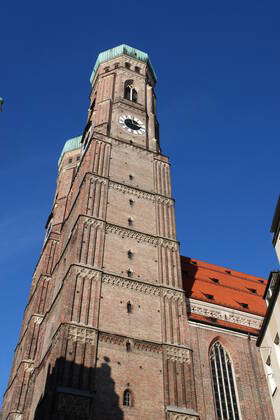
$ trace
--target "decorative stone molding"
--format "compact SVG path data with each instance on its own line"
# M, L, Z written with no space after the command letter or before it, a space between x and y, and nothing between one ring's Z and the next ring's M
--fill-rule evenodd
M23 415L19 413L13 413L10 417L9 415L9 419L14 420L21 420L23 419Z
M176 362L183 363L189 363L190 361L190 350L185 348L182 348L174 346L166 346L165 344L164 349L164 354L166 359L169 360Z
M155 287L144 283L133 280L128 280L124 278L115 276L113 275L112 275L107 274L103 275L102 280L107 284L113 287L121 287L130 289L141 293L158 296L161 294L161 290L159 287Z
M23 360L23 365L24 371L28 373L32 373L34 370L34 361L32 360Z
M162 353L162 347L160 344L143 342L139 341L135 341L134 344L134 349L137 350L149 352L158 353Z
M105 223L101 221L93 218L86 218L85 222L84 220L84 225L86 229L88 226L101 227Z
M141 191L125 185L110 181L109 184L109 188L119 191L125 194L128 194L136 196L143 199L149 200L153 202L155 202L155 195L147 192Z
M120 236L124 238L126 237L135 239L140 243L147 243L153 246L160 246L168 248L173 251L177 251L178 249L178 243L175 241L164 239L149 235L136 231L128 229L115 225L111 224L107 224L105 230L106 234L108 233L112 233Z
M115 225L107 224L106 229L105 227L106 234L111 233L124 237L135 239L137 240L137 242L143 243L147 243L153 246L157 246L158 244L158 238L145 234L135 231L119 227Z
M109 184L109 188L114 189L123 193L133 195L143 199L149 200L153 202L157 202L168 206L172 206L174 205L174 201L172 199L166 198L162 196L150 193L146 191L139 190L116 182L110 181Z
M158 296L172 300L177 301L182 304L185 303L185 292L164 287L160 284L154 285L144 282L136 280L130 280L126 278L109 274L104 274L102 277L102 281L107 284L113 287L121 287L130 289L143 294Z
M87 343L93 345L95 344L96 336L96 331L92 329L84 327L80 327L76 325L69 325L68 328L68 340L76 342Z
M40 282L49 281L51 278L51 276L43 275L41 274L37 279L37 274L35 274L32 279L32 288L37 284L38 284L40 280Z
M90 177L90 182L91 184L95 182L106 185L107 184L107 180L101 177L93 176Z
M157 354L162 353L162 345L160 344L149 342L139 340L117 335L112 334L103 332L99 332L99 341L101 342L118 345L124 346L127 341L129 340L129 341L132 345L133 350L137 350L141 351L157 353Z
M169 412L168 415L168 420L199 420L199 417L195 415L187 414L183 414L176 412Z
M160 203L158 204L163 204L169 206L174 206L174 201L171 199L160 196L156 196L156 202Z
M252 328L259 329L261 326L263 318L259 316L228 308L218 305L210 304L206 302L198 301L190 298L189 303L187 300L187 308L188 312L201 315L206 317L213 318L237 324L246 326Z
M120 345L124 345L127 340L125 337L112 334L101 332L99 335L99 341L112 344Z
M162 292L162 296L169 299L175 300L181 303L183 303L185 299L185 293L183 290L182 292L175 290L167 289L163 289Z
M178 243L170 240L167 240L160 238L158 240L158 245L163 246L161 247L167 248L173 251L178 251Z
M77 418L89 418L90 412L90 401L92 401L88 398L83 397L75 395L62 393L58 393L58 403L57 407L58 411L68 414L72 416L77 416Z
M43 319L43 315L34 315L32 316L34 324L36 324L40 325Z
M76 273L80 275L80 277L85 278L91 279L100 277L101 275L102 274L98 271L91 269L83 267L79 268L77 268Z

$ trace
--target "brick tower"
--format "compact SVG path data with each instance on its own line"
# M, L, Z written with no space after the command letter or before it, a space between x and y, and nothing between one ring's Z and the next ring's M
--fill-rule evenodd
M71 139L66 143L59 161L59 171L53 208L48 220L45 243L34 274L30 296L25 313L12 371L4 402L4 418L21 420L34 419L59 419L63 420L86 419L197 419L192 362L192 354L186 342L186 308L182 282L178 243L176 239L174 208L170 183L170 170L168 158L161 154L154 91L156 76L147 54L124 44L99 54L91 78L92 86L87 124L82 136Z

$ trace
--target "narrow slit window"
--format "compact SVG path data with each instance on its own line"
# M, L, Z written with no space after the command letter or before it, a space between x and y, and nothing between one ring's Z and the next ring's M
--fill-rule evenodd
M128 218L128 225L131 226L133 225L133 221L132 218Z
M127 254L129 259L132 259L133 257L133 252L130 250L128 250Z
M132 207L134 204L134 200L133 199L129 199L129 205Z
M124 391L123 398L123 405L126 406L131 406L132 404L131 392L127 389Z
M127 302L127 313L132 313L132 304L129 302L131 301Z
M128 340L126 343L126 351L129 352L131 351L131 344Z

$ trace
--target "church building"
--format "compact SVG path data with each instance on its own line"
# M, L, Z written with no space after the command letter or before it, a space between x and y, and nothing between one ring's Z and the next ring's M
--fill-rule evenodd
M66 141L58 162L58 175L54 201L46 226L45 242L33 275L30 294L25 311L3 407L3 419L14 420L187 420L274 420L266 376L256 341L266 309L263 296L267 280L181 255L177 239L169 160L161 150L155 95L156 75L147 53L126 45L121 45L99 54L90 79L91 93L86 125L81 136Z

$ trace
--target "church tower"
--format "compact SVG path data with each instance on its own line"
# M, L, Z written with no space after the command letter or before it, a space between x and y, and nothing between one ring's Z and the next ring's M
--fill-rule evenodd
M56 192L52 210L47 223L45 243L33 277L31 290L15 355L13 367L4 403L4 418L9 420L54 419L60 420L89 419L144 419L198 419L195 393L191 351L187 346L185 297L182 285L179 246L176 237L174 206L171 189L169 160L161 153L155 91L156 76L147 54L125 44L99 54L91 76L92 87L86 127L82 136L71 139L66 143L60 158Z

